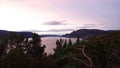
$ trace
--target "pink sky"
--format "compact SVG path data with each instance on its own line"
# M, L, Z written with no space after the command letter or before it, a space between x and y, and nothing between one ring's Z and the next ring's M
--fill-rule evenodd
M120 29L120 11L119 7L120 5L120 1L118 0L1 0L0 3L0 29L4 30L21 31L36 31L40 34L61 34L70 32L74 30L85 28L90 29L102 29L106 30L115 29ZM48 24L43 24L45 23L50 23Z

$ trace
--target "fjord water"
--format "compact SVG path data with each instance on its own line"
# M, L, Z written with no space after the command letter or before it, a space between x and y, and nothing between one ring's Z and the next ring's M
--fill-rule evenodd
M67 40L68 43L69 39L70 38L60 37L45 37L41 38L42 40L42 45L46 45L45 52L48 54L53 54L54 52L54 50L52 49L56 48L56 41L60 39ZM76 38L71 38L72 43L74 43L76 40Z

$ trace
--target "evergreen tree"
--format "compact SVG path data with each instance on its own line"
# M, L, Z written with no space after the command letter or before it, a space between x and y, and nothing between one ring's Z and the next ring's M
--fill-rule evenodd
M68 45L71 46L73 45L71 39L70 37Z
M31 43L29 45L29 52L28 50L29 55L31 55L33 57L38 57L38 58L42 57L42 56L44 53L45 46L41 46L41 40L39 36L39 35L34 33L32 39Z
M80 41L79 36L76 41L76 44L79 45L80 45Z

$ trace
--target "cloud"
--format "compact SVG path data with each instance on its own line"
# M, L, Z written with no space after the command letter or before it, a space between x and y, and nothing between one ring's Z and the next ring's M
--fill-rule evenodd
M63 23L66 21L49 21L42 24L45 25L67 25L67 23Z
M26 31L35 32L65 32L70 31L74 31L74 29L53 29L45 31L39 30L28 30Z
M73 31L75 29L53 29L51 30L46 31L49 32L64 32L69 31Z
M98 26L95 24L85 24L82 26L76 28L85 29L94 28Z

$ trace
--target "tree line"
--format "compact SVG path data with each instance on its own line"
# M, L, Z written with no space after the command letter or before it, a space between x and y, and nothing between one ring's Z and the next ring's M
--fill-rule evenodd
M3 38L0 39L0 68L119 68L120 66L120 33L114 33L105 35L101 35L94 38L80 40L78 37L75 43L72 43L71 39L69 39L68 43L66 40L60 39L56 41L56 47L54 50L54 54L51 54L47 55L44 51L46 47L45 45L42 45L41 41L42 41L39 35L34 33L31 39L29 38L25 38L22 34L20 35L16 35L16 33L12 32L7 36Z

